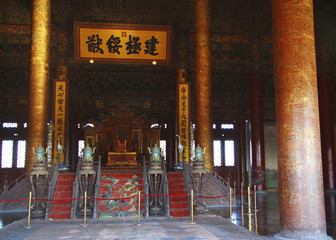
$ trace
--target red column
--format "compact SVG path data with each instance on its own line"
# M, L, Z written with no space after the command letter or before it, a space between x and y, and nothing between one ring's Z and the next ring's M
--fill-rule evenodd
M251 127L252 163L252 185L257 185L257 191L262 191L266 190L265 164L264 136L263 112L262 93L262 84L261 73L250 73L250 117Z
M275 89L276 99L276 113L278 153L279 196L280 216L280 236L297 239L327 239L322 172L320 130L316 70L314 25L312 0L285 1L281 0L272 0L273 36Z
M329 190L331 189L335 189L336 181L336 171L335 149L334 130L333 121L332 100L331 85L327 75L318 75L319 104L320 110L320 116L321 136L322 158L323 172L324 188Z
M199 144L202 149L206 148L204 156L205 166L213 170L213 164L212 121L212 104L211 100L212 96L212 83L211 62L210 39L210 19L209 0L194 0L194 13L195 35L195 88L196 116L196 144Z

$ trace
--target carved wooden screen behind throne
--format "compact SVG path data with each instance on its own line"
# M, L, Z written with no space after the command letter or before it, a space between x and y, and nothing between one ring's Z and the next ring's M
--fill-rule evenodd
M144 117L134 117L130 112L119 112L114 114L109 117L105 116L100 123L96 120L94 129L89 128L85 129L85 140L93 147L97 147L97 149L102 156L102 161L103 165L119 167L135 166L142 162L141 154L148 154L147 147L152 147L157 143L159 146L160 136L160 128L151 128L151 121L146 121Z
M106 149L107 153L107 166L118 167L135 166L139 165L138 164L137 158L141 155L141 140L141 124L143 120L139 118L134 117L133 114L126 112L118 112L109 117L104 120L105 144Z

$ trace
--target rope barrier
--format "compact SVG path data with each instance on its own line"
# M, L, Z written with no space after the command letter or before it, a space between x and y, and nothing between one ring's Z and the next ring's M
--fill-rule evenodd
M134 192L138 191L138 226L140 223L141 200L140 202L141 197L162 197L187 196L191 195L191 223L194 223L193 218L193 197L213 199L226 197L230 195L230 220L232 220L232 194L234 196L247 194L249 198L248 199L248 215L251 216L251 210L250 197L256 196L256 186L254 186L254 191L251 195L250 187L249 185L247 193L243 191L245 190L241 187L241 193L232 193L232 188L230 188L230 194L223 195L219 196L210 196L194 195L192 188L191 190L191 194L177 194L165 195L161 194L157 195L151 194L141 194L141 190L121 191L117 191L118 193L125 192ZM85 197L73 198L66 198L50 199L32 198L30 191L29 200L29 209L28 224L27 228L30 228L30 219L31 199L42 201L64 201L84 199L84 222L83 226L86 226L86 211L87 199L100 200L106 201L111 200L122 200L131 199L137 197L136 195L127 197L102 198L88 197L85 191ZM7 202L24 201L28 198L22 198L24 199L6 200L0 200L0 202ZM255 213L257 212L256 205L256 198L255 201ZM241 203L242 209L242 216L243 214L243 203ZM233 188L236 190L236 187Z
M142 197L146 196L153 197L166 197L181 196L186 196L189 194L176 194L174 195L141 195ZM224 195L212 197L208 196L196 195L196 197L203 198L218 198L227 197L229 194L225 195ZM248 192L245 192L241 194L231 194L234 195L241 195L248 194ZM252 196L250 197L254 196L255 193L249 195Z
M243 195L248 194L248 192L244 192L242 193L232 194L238 196L239 195Z
M28 199L26 198L22 198L24 199L9 200L0 200L0 202L11 202L20 201L24 201Z
M77 200L84 198L82 197L78 198L66 198L52 199L47 199L33 198L34 200L45 201L62 201Z
M100 198L88 197L89 199L100 200L119 200L130 199L135 197L137 196L132 196L130 197L125 197L111 198Z
M255 195L255 191L254 193L249 195L251 197L253 197Z
M204 198L218 198L227 197L229 194L220 196L213 197L205 196L198 195L195 197ZM244 192L239 194L237 193L238 194L233 194L231 195L235 195L235 196L248 194L248 192ZM250 197L254 196L255 192L252 194L250 194Z
M188 194L174 194L172 195L143 195L141 196L145 196L148 197L146 196L151 197L167 197L182 196L188 196Z
M76 200L83 199L83 197L78 197L80 198L68 198L50 199L32 198L32 199L40 201L63 201ZM149 195L143 194L142 193L141 197L173 197L184 196L188 196L188 194L179 194L161 195L155 195L147 194ZM135 197L137 196L132 196L130 197L126 197L106 198L100 198L88 197L89 199L98 200L121 200L130 199ZM229 195L228 194L224 195L211 197L209 196L196 195L196 197L200 198L204 198L213 199L226 197ZM22 198L24 199L6 200L0 200L0 202L7 202L24 201L28 199L29 198ZM248 192L243 192L245 193L237 194L232 194L237 196L239 195L248 194ZM253 197L255 195L255 192L251 194L248 196ZM132 191L127 191L130 192Z
M206 196L196 195L196 197L203 198L210 198L208 199L214 198L212 199L217 198L227 197L228 195L217 196L213 197Z
M138 192L138 190L122 191L116 190L112 190L114 191L111 191L111 193L127 193Z

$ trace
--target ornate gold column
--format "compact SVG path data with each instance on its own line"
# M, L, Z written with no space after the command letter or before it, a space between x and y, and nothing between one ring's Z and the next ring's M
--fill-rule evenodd
M195 0L194 3L195 45L195 91L196 113L196 144L199 144L202 149L206 148L204 156L205 166L213 170L213 163L212 120L212 81L211 62L210 39L210 0Z
M37 148L41 144L45 149L46 145L47 117L48 97L49 70L50 44L50 23L51 15L50 0L32 0L32 33L31 46L30 69L29 107L28 126L27 160L26 161L26 171L32 169L34 158L31 147Z
M299 239L327 239L322 172L319 115L316 70L313 4L313 0L286 1L280 0L272 0L273 27L274 65L275 84L278 148L280 224L280 237Z

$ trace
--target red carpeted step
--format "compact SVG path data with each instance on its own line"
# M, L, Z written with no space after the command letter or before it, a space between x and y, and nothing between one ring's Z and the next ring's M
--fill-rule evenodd
M184 184L184 178L176 177L178 178L174 177L170 177L170 179L169 183L172 184L176 183L180 184L182 181Z
M68 179L69 180L73 181L75 177L75 173L61 173L60 172L59 177L58 179L63 181L64 180Z
M53 206L54 207L54 211L57 212L70 212L71 210L71 205L69 204L55 204L57 205Z
M66 198L72 198L72 191L55 191L54 195L54 199L58 199L62 198L62 199L64 198L68 199ZM56 203L56 201L53 202Z
M184 189L179 188L181 187L175 188L175 186L170 184L169 189L169 193L170 191L171 195L183 195L187 194L186 190Z
M188 202L182 201L184 202L176 202L178 201L174 202L174 201L170 203L170 208L175 209L177 208L182 209L188 209L189 207Z
M182 202L186 200L186 197L184 196L171 196L169 197L170 203L175 202ZM170 192L169 193L170 195L174 195Z
M70 219L71 216L72 215L67 212L56 212L52 214L50 214L50 218L53 219Z
M189 211L190 213L189 209L170 209L171 211L170 210L170 215L173 217L185 217L190 215Z
M182 217L189 216L189 212L188 198L187 193L185 189L185 185L184 180L183 173L179 172L168 172L167 175L169 183L169 193L171 196L169 197L170 209L170 215L174 217Z
M171 185L171 189L176 190L180 189L185 191L185 187L184 183L182 184L176 184L172 183Z
M71 191L72 193L72 181L70 186L69 182L67 185L65 184L60 185L56 186L55 191L69 191L67 192Z
M71 200L57 200L55 199L71 199L72 197L72 184L75 178L75 174L74 173L70 173L62 174L60 172L57 182L54 195L54 198L56 201L53 201L51 212L49 217L52 219L70 219L71 215Z

